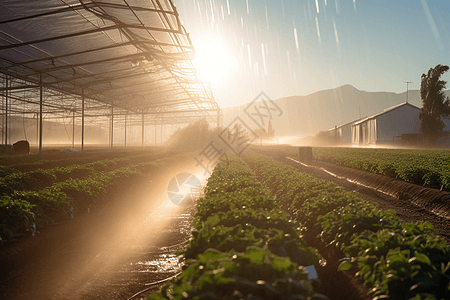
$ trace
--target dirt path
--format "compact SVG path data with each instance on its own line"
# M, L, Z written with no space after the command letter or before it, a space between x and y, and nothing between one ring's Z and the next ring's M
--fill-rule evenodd
M167 183L177 174L183 172L193 172L196 163L191 159L186 159L182 164L180 161L171 163L161 171L141 177L133 182L123 183L128 188L118 187L109 192L107 200L93 211L77 215L72 219L45 229L38 235L4 247L0 261L0 299L127 299L143 289L149 289L142 296L155 292L161 285L146 285L146 284L164 279L178 273L182 268L175 253L190 236L192 219L194 212L194 208L181 208L172 204L167 195Z

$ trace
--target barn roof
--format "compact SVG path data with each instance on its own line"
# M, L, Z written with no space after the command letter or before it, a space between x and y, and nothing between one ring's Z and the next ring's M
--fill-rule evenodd
M406 102L399 104L386 109L382 112L379 113L365 118L355 122L351 125L357 125L367 121L368 120L376 118L382 115L386 114L402 107L407 106L414 108L420 111L420 108L407 102Z
M354 123L364 119L367 119L365 118L359 118L359 119L349 122L348 122L344 124L342 124L338 126L336 126L336 128L332 128L328 130L331 131L332 131L336 129L337 128L337 129L341 128L345 126L354 124Z

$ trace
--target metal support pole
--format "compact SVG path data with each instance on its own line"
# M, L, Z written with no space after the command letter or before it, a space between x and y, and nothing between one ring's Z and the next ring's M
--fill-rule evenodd
M7 144L11 145L11 118L7 118L7 134L8 140ZM10 88L9 90L8 88L7 95L9 91L9 94L7 106L7 111L10 112L12 111L11 106L12 103L11 99L11 87L12 85L10 80L9 86L10 84Z
M114 135L114 114L113 116L114 109L112 103L111 105L111 140L110 147L113 148L113 143L114 145L113 141Z
M40 155L42 153L42 149L43 125L43 91L42 78L42 74L39 74L39 79L40 97L39 118L39 151Z
M81 151L84 151L84 143L85 135L84 137L85 131L85 104L84 89L82 89L82 120L81 137Z
M2 112L1 118L2 134L1 143L5 142L4 141L4 116ZM2 95L1 110L3 113L4 104L3 100L3 96ZM5 87L6 89L6 86Z
M9 84L9 79L7 74L6 77L6 96L5 117L5 154L8 154L8 104L9 88L8 90Z
M11 145L12 129L12 123L11 125L12 121L10 117L9 119L8 130L8 144ZM9 102L9 110L11 113L12 109L12 101L10 101ZM10 90L10 94L9 96L10 100L11 100L11 92Z
M74 149L75 133L75 110L72 111L73 115L72 117L73 119L73 128L72 132L73 130L72 139L72 149Z
M217 126L219 129L220 125L220 107L217 111Z
M127 144L127 113L125 113L125 121L124 136L124 148L126 148Z
M144 132L144 124L145 126L144 114L142 114L142 128L141 132L142 136L142 147L144 147L144 137L145 139Z
M160 133L161 131L160 137L161 145L163 145L163 121L161 117L161 124Z
M39 113L36 113L36 145L40 144L39 143Z
M98 142L101 143L102 141L101 136L102 138L102 129L101 122L98 127Z
M155 118L155 147L157 144L157 121Z

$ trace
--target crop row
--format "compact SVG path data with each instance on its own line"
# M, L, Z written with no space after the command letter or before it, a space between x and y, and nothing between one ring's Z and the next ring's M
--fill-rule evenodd
M95 175L96 172L109 172L115 169L129 165L140 161L152 159L152 155L138 155L115 158L105 158L88 163L80 164L73 164L63 167L54 167L50 169L45 169L39 168L29 172L14 171L12 169L8 169L8 171L13 171L6 175L0 177L0 195L9 195L18 191L33 191L40 190L58 182L62 182L69 179L84 178Z
M183 252L185 261L182 274L162 288L161 293L152 295L149 299L310 299L329 299L322 295L315 293L305 267L318 262L318 256L313 248L308 247L289 217L274 201L269 190L256 180L248 166L235 156L216 165L205 189L205 196L197 201L197 211L193 224L195 229L192 233L193 237L188 246Z
M101 159L102 157L111 156L111 154L104 151L93 152L85 153L87 152L82 152L66 153L62 151L48 153L24 155L0 155L0 165L19 169L22 167L37 165L36 166L42 165L41 166L49 165L58 166L65 163L69 161L74 161L75 164L78 161L85 161ZM124 156L127 154L124 152L114 152L114 156Z
M124 151L114 152L109 152L67 153L61 153L37 155L5 156L0 156L0 176L6 176L18 172L28 172L40 169L51 169L57 167L65 167L82 164L92 163L108 159L129 159L132 157L143 157L141 156L154 157L160 155L162 152L156 150L149 153L149 151L133 151L132 153Z
M321 159L346 166L393 177L399 178L405 181L423 185L441 187L446 189L450 189L450 158L448 150L422 150L400 149L376 149L354 148L313 148L313 155L315 159Z
M53 223L62 218L72 216L75 212L88 209L98 200L100 196L105 195L108 187L115 183L119 183L131 176L140 174L142 172L147 172L157 166L162 165L173 158L167 158L154 161L144 161L117 168L108 172L91 169L89 174L83 177L75 178L69 178L63 181L56 182L45 188L38 190L15 190L10 193L2 195L0 199L0 242L10 239L27 232L33 233L48 224Z
M302 232L308 240L318 238L332 260L337 261L341 258L340 270L354 270L356 278L362 280L376 299L388 298L395 299L450 299L450 275L449 248L444 240L437 236L437 233L429 223L404 223L395 216L395 212L379 210L374 204L362 200L354 193L345 192L342 188L331 182L318 179L308 174L302 173L292 167L265 156L248 153L244 158L277 197L277 203L290 213L292 218L303 225Z

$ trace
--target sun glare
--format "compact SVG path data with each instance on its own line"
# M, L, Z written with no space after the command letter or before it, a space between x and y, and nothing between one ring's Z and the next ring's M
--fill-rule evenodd
M233 72L237 67L237 62L226 43L218 37L210 35L211 36L206 36L194 43L195 49L195 57L193 61L201 80L211 83L214 87L222 83L227 80L227 78L231 76Z

